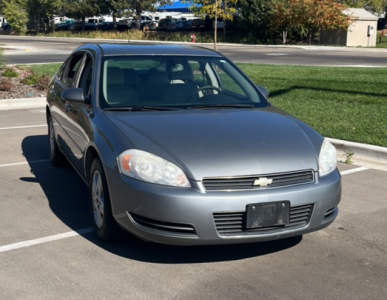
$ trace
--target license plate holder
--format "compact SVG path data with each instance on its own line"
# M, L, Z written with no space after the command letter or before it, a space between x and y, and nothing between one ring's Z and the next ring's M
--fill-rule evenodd
M282 202L263 203L253 204L247 205L246 210L246 220L245 225L246 229L251 229L267 227L280 226L284 226L289 223L290 201L280 201Z

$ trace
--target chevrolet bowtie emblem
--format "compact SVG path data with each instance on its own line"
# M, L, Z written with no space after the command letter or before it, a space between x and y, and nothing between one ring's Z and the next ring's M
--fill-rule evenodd
M255 180L253 185L256 186L266 187L267 186L273 182L273 179L269 179L262 177L264 178L260 178L257 180Z

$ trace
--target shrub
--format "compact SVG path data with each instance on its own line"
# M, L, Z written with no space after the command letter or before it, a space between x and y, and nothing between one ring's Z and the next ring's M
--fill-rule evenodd
M35 85L37 89L43 91L47 90L48 85L51 77L46 74L40 74L36 73L30 69L28 69L27 72L28 75L22 79L21 78L21 83L28 85Z
M13 86L11 82L7 79L2 79L0 82L0 91L8 91L12 90Z
M31 74L26 76L25 78L21 79L21 83L28 85L37 85L39 81L39 79L43 76L35 73L33 73Z
M19 75L15 68L11 67L6 67L3 72L3 76L6 77L11 78L15 78L19 76Z
M37 89L43 91L47 90L47 88L49 84L50 80L50 76L46 75L42 75L40 79L38 81L37 86L36 84Z

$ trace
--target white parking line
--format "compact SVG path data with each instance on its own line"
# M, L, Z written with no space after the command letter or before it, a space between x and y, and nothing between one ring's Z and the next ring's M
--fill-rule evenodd
M0 168L3 167L18 166L16 165L31 164L36 163L49 162L50 160L51 159L47 159L43 160L39 160L26 162L22 162L6 164L2 164L1 163Z
M93 231L93 230L92 226L91 228L87 228L81 229L77 231L72 231L60 234L45 237L26 241L7 245L1 246L0 247L0 253L8 251L27 247L44 243L54 241L71 237L83 235L89 233Z
M369 168L364 167L360 167L358 168L352 169L341 172L340 173L341 175L345 175L357 172L368 170Z
M46 127L47 125L48 124L45 124L41 125L36 125L24 126L8 127L4 127L0 128L0 130L4 130L17 129L29 128L42 127Z

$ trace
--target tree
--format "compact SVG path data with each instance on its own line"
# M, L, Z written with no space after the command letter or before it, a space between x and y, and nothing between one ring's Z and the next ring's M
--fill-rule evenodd
M270 33L270 17L272 12L273 4L273 0L244 0L239 3L240 8L241 16L245 25L247 30L253 35L257 38L261 40L266 40Z
M62 12L63 4L63 0L27 0L27 9L29 16L30 22L33 22L33 25L38 32L42 23L46 23L51 22L51 30L54 30L54 16L59 14Z
M10 25L15 31L18 34L24 35L27 31L28 14L26 9L27 5L26 0L4 0L3 3L4 7L3 8L3 15L4 13L6 19Z
M372 11L379 14L383 13L385 10L387 5L387 1L385 0L338 0L337 2L341 3L345 5L350 8L364 8Z
M333 29L342 28L347 30L351 23L350 16L345 15L342 11L346 8L344 5L334 0L276 0L271 18L271 24L275 30L276 29L285 28L289 26L302 26L307 30L308 42L310 45L312 41L312 34L320 29Z
M108 5L106 0L66 0L64 3L64 12L66 16L76 19L82 19L82 32L85 28L84 25L86 17L91 17L106 13L108 13Z
M233 20L235 14L237 10L236 6L239 0L193 0L193 4L194 3L200 4L199 6L193 5L190 9L197 15L205 16L208 15L211 19L213 18L215 19L214 26L214 49L217 50L217 19L220 18L224 20L224 21L229 20ZM225 23L224 30L224 34L225 36L226 25ZM188 2L192 2L191 0L186 1Z

